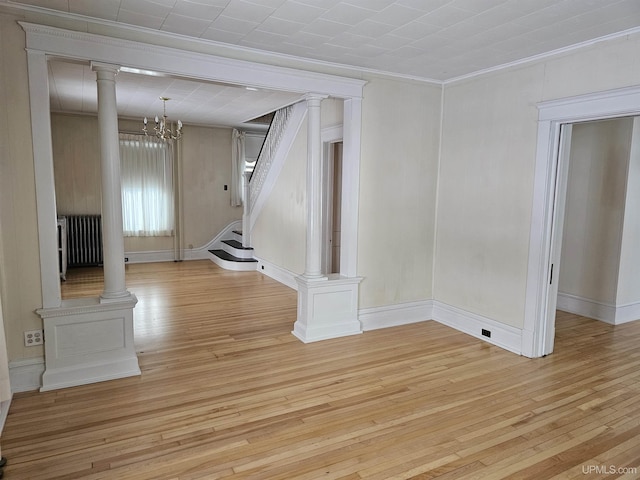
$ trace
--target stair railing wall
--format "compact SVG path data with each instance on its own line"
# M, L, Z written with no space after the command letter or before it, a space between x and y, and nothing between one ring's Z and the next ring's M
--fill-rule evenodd
M243 223L242 241L243 247L249 247L251 242L250 239L250 221L251 213L273 163L274 157L286 128L293 109L293 104L276 111L270 125L266 136L258 157L253 171L249 174L245 174L245 182L243 216L242 225Z
M264 183L273 162L275 153L281 140L292 111L294 106L292 105L279 109L275 113L256 163L250 182L249 202L250 210L252 210Z

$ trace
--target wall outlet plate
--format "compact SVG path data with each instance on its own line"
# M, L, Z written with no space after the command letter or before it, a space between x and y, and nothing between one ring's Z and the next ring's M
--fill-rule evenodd
M33 330L31 331L25 331L24 336L25 346L34 346L43 344L43 330Z

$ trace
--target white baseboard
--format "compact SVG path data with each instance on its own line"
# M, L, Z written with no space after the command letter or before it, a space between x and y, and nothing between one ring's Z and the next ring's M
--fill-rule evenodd
M388 305L380 307L364 308L359 310L358 317L362 325L363 331L379 329L431 320L433 317L433 300L426 300L424 301L411 302L393 305Z
M278 266L258 257L254 257L258 262L256 270L273 279L297 291L298 289L296 278L300 275Z
M635 303L616 306L615 324L616 325L633 321L640 320L640 302Z
M515 353L521 354L522 336L522 330L464 310L433 300L420 301L372 308L367 308L359 310L359 319L365 331L414 323L430 320L434 320L440 323ZM490 333L490 337L483 335L483 329Z
M131 252L125 252L126 263L144 263L167 262L175 260L175 255L173 250L164 250L160 251L153 251Z
M9 362L9 369L11 388L12 393L16 393L30 391L39 390L42 385L42 376L45 370L45 364L44 357L36 357L34 358L22 359Z
M440 323L451 327L457 330L493 344L510 351L518 354L522 354L522 329L510 326L480 315L472 313L456 307L451 306L441 302L435 301L433 309L433 319ZM483 335L483 329L490 333L490 337Z
M232 230L240 230L242 226L242 221L234 221L229 224L210 241L205 245L200 247L189 249L182 249L182 260L195 260L210 259L210 255L209 250L218 249L222 249L222 240L233 238ZM174 249L169 250L125 252L125 258L128 258L127 263L148 263L176 261Z
M0 435L1 437L3 431L7 416L10 408L11 402L11 398L7 400L0 402Z
M566 293L558 293L557 304L557 309L571 313L602 321L609 324L616 325L640 319L640 302L621 305L616 305L604 302L589 299Z

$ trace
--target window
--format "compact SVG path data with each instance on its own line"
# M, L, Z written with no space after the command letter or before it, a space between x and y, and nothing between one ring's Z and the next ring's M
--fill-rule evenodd
M123 222L123 232L125 236L173 236L174 222L173 179L173 145L155 138L138 135L120 134L120 146Z

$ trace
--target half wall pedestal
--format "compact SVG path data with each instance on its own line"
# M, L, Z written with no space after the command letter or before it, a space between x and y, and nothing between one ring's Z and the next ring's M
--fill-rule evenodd
M355 277L351 278L333 274L319 279L308 279L303 276L296 277L298 288L298 299L297 318L292 332L297 338L306 343L362 333L362 327L358 317L358 289L363 277Z
M133 319L133 310L138 300L135 295L131 294L125 298L101 303L99 298L76 299L64 300L60 307L38 309L37 311L44 323L45 370L43 375L41 391L45 391L132 376L141 374L134 346Z

